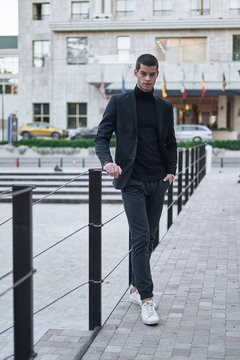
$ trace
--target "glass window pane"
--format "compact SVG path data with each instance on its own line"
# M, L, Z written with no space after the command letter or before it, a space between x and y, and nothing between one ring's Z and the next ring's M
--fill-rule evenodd
M41 117L37 116L36 117L35 115L33 120L36 122L40 122L41 121Z
M42 16L43 20L44 18L48 18L50 14L50 4L46 3L44 4L42 4Z
M80 3L74 2L72 4L72 13L75 14L80 14Z
M49 119L50 121L49 117L43 117L43 121L49 123Z
M123 0L117 0L117 11L124 11L125 9L125 1Z
M34 115L40 115L41 113L41 104L34 104Z
M76 104L74 103L68 103L68 115L76 115Z
M124 49L127 50L125 49L129 50L130 48L130 37L118 37L117 40L117 49L120 50Z
M76 127L76 117L68 117L68 126L67 127L71 129L75 129Z
M206 59L206 39L204 38L198 38L200 39L192 38L184 38L186 39L182 39L182 44L181 48L182 52L182 56L181 61L191 62L194 61L205 61Z
M199 0L192 0L192 9L196 9L194 10L199 9L201 8L201 1Z
M80 117L79 119L78 126L81 127L86 127L87 125L87 118L85 117Z
M240 61L240 35L234 35L233 38L233 60L236 61Z
M5 93L7 94L11 94L12 90L12 86L10 85L5 85Z
M68 64L86 64L88 60L88 39L85 37L77 37L75 38L68 38L67 41L68 60Z
M45 115L49 115L49 104L43 104L43 114Z
M87 104L85 103L79 103L79 115L86 115L87 113Z
M135 1L136 0L126 0L126 10L129 11L134 11Z
M3 85L0 85L0 94L4 93L3 92Z
M179 61L180 59L180 39L172 38L174 39L168 39L166 45L166 49L165 60L170 62Z

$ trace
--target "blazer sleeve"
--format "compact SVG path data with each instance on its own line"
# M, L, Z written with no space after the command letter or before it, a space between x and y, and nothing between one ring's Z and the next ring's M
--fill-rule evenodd
M98 157L103 167L105 163L112 162L113 162L113 159L110 152L109 143L113 133L115 131L116 127L116 118L117 114L116 107L116 103L115 96L112 96L104 112L102 120L99 125L97 134L95 140L95 150Z
M167 152L168 162L168 166L167 173L175 175L176 174L177 154L177 145L174 128L173 109L172 105L170 105L170 122L169 124L167 136L165 142L165 148Z

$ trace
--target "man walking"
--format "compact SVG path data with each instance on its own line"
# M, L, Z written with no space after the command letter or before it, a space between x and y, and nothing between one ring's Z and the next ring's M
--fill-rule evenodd
M173 181L176 169L177 155L177 148L173 124L173 109L170 103L154 95L154 85L158 75L158 61L152 54L143 54L137 59L134 73L137 80L137 84L134 90L123 94L112 96L106 108L99 126L95 142L96 153L100 160L104 170L110 175L114 177L114 188L121 189L123 202L129 225L131 242L132 271L133 275L130 293L130 301L141 306L141 314L143 323L149 325L157 324L159 320L153 301L153 285L150 266L150 258L153 246L153 242L160 219L162 210L165 192ZM109 142L114 131L116 135L116 145L115 162L113 161L109 148Z

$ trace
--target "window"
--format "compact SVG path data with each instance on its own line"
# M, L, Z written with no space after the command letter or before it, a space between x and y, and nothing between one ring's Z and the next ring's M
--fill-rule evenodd
M4 57L0 57L0 73L6 74L7 73L15 74L18 73L18 58L13 56L2 56Z
M240 35L234 35L233 38L233 61L240 61Z
M168 16L172 14L173 6L173 0L154 0L153 13L156 16Z
M239 15L240 13L240 0L230 0L229 13L231 15Z
M117 37L117 47L118 61L120 62L124 62L129 61L130 49L130 37L128 36L121 36Z
M80 20L89 19L89 1L79 1L75 2L76 1L72 2L72 20Z
M116 15L119 17L128 17L133 15L134 14L135 4L135 0L116 0Z
M17 84L0 84L0 94L4 93L5 94L14 94L14 95L18 93L18 88Z
M87 64L88 60L88 39L85 37L70 37L72 38L67 38L67 58L68 64L72 65L81 64Z
M33 41L33 66L36 67L44 67L48 65L50 54L50 41L46 40L42 41Z
M191 11L193 15L209 15L210 13L210 0L192 0L192 9Z
M50 15L50 3L36 3L34 4L33 5L33 20L45 20L49 19Z
M67 128L72 129L74 129L78 127L86 127L87 125L87 103L68 103L67 106Z
M206 38L156 38L156 44L157 56L159 61L176 62L201 62L206 61Z
M45 122L49 123L49 107L50 109L49 103L37 103L33 104L33 119L34 123L36 121Z

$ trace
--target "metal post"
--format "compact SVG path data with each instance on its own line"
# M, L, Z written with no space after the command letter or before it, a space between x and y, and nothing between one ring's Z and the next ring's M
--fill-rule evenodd
M177 200L178 208L178 215L181 212L182 208L182 176L182 172L183 154L183 150L179 150L178 156L179 154L178 163L178 202Z
M203 151L203 165L204 169L202 173L202 177L204 177L206 174L206 145L205 143L202 147Z
M131 285L132 281L132 254L130 251L129 256L129 285ZM129 230L129 250L131 250L131 234Z
M85 158L82 158L82 167L85 168Z
M223 168L223 158L221 156L221 168Z
M89 172L89 330L93 330L96 326L101 326L101 292L102 270L101 262L102 262L101 256L102 248L102 225L101 202L101 183L102 169L90 169Z
M27 275L33 270L32 257L32 189L27 192L13 196L13 279L14 283L20 280ZM15 288L13 293L14 299L14 348L15 360L32 359L35 355L33 348L33 281L32 275ZM13 192L26 189L28 186L13 185Z
M186 149L185 154L185 203L187 203L188 199L189 191L188 187L189 183L189 149Z
M191 190L190 195L192 195L194 191L194 169L195 153L195 149L194 146L191 150Z
M2 141L4 141L4 85L2 82Z
M60 167L63 167L63 158L60 158Z
M173 199L173 183L172 183L169 188L168 191L168 210L167 225L167 229L169 229L172 224L173 220L173 203L172 205Z
M41 165L41 158L38 158L38 166L40 169Z
M18 166L19 168L19 158L17 158L15 162L17 168Z
M197 188L198 184L198 149L199 148L195 147L195 169L194 173L195 177L194 185L195 189Z

